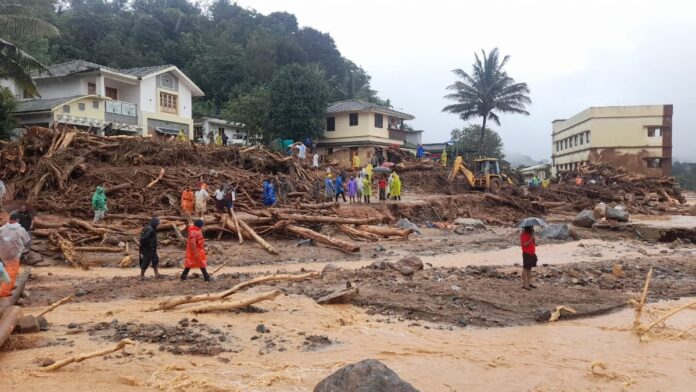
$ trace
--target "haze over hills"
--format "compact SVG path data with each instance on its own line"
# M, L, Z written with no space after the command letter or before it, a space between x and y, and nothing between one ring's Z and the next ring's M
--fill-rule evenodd
M519 166L530 166L548 163L549 161L548 159L536 160L529 156L516 152L505 152L505 160L509 162L513 168L517 168Z

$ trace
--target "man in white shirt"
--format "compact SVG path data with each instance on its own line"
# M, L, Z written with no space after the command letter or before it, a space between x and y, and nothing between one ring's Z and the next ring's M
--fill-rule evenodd
M219 212L224 212L225 206L224 198L226 193L224 189L224 185L220 185L219 189L218 189L214 192L214 196L216 208Z
M210 198L210 196L203 186L194 194L195 204L195 210L198 214L201 219L207 210L207 202Z
M306 147L303 143L299 142L295 147L297 148L298 152L298 158L300 161L304 161L306 157Z
M318 170L319 166L319 155L316 151L313 156L313 160L312 167L316 169L314 170Z

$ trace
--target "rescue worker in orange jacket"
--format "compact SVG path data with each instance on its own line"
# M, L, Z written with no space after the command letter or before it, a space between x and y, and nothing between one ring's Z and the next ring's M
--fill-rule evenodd
M186 280L189 272L191 268L199 268L206 282L210 282L210 277L206 269L207 265L207 257L205 251L205 241L201 230L204 224L203 219L197 219L194 223L188 227L188 236L184 266L185 267L181 275L181 281Z
M191 222L191 214L193 213L195 204L194 199L194 194L191 187L186 187L182 194L181 199L181 206L184 216Z

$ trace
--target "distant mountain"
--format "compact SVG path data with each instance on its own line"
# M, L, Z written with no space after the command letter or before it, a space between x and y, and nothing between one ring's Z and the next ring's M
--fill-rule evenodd
M543 164L548 163L547 159L540 160L538 161L526 155L520 153L512 152L506 152L504 159L510 163L512 168L516 168L520 166L531 166Z

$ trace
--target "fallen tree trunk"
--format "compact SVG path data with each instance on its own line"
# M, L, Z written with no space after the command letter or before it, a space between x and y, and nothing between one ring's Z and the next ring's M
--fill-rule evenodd
M327 236L307 228L291 225L286 226L287 231L298 236L310 239L341 250L347 252L352 253L360 251L360 246L349 242Z
M150 188L153 186L162 179L165 173L165 169L163 168L161 168L158 176L146 186L146 188Z
M239 228L239 222L237 218L233 208L230 208L230 212L232 216L234 223L237 228ZM236 230L238 237L239 241L239 245L243 243L243 236L240 230Z
M119 343L114 346L113 347L90 353L85 353L81 354L58 361L51 365L41 368L42 371L53 371L63 367L71 363L76 362L81 362L87 359L105 355L120 350L124 349L126 345L135 345L135 342L129 339L122 339Z
M281 290L275 290L268 292L264 293L245 299L230 302L204 306L193 308L189 310L195 313L202 313L214 311L225 310L232 310L245 307L252 304L266 300L272 300L282 293Z
M334 216L305 215L295 214L277 214L277 219L288 220L298 222L325 223L344 224L365 225L371 223L375 223L379 222L379 217L367 218L346 218Z
M379 241L379 236L375 235L375 234L355 229L349 225L341 224L336 225L337 229L352 236L363 238L372 241Z
M376 226L362 225L357 227L359 230L385 237L398 237L407 238L413 232L412 229L386 227Z
M303 274L296 275L286 274L274 274L261 276L238 284L227 290L213 294L204 294L193 296L188 296L173 298L162 302L156 307L147 311L164 310L171 309L180 305L199 302L219 300L235 293L245 288L261 283L272 281L299 281L320 276L320 272L310 272Z
M122 248L117 247L99 246L87 246L83 247L74 247L73 249L74 251L91 252L111 252L115 253L122 252L125 250Z
M269 244L262 238L250 227L242 220L240 219L238 222L241 228L248 234L258 243L271 254L277 255L278 251L274 247Z
M22 315L22 311L20 307L15 305L13 305L5 308L0 319L0 347L2 347L16 327L17 322Z

